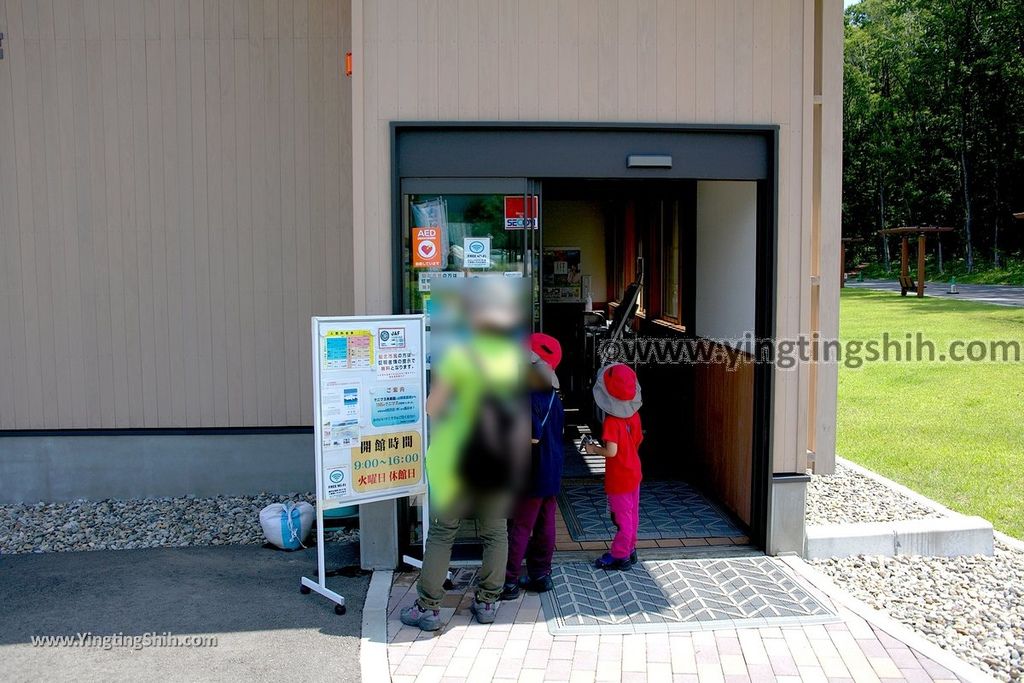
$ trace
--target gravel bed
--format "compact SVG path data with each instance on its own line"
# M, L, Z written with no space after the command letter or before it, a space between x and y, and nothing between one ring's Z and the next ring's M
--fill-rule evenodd
M5 554L223 545L263 545L265 541L259 522L259 510L272 503L304 500L313 504L316 497L311 493L264 494L249 496L222 496L210 498L178 497L128 500L74 501L69 503L0 505L0 553ZM358 539L358 530L338 530L327 532L328 542ZM315 527L310 537L315 543Z
M940 646L955 653L1001 681L1024 681L1024 552L1012 550L997 541L995 556L964 556L956 558L935 558L915 556L846 558L813 561L815 566L856 597L915 629Z
M806 521L808 525L840 523L885 522L939 517L943 515L837 462L835 475L813 475L807 489L806 512Z

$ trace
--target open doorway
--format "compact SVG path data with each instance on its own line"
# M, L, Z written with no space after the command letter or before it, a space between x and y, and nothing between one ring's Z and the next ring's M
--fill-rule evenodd
M599 417L590 398L591 384L601 364L612 358L633 365L643 386L645 443L641 451L645 480L641 490L641 539L647 547L746 545L752 536L754 377L749 335L754 330L758 190L756 182L702 181L547 180L543 183L541 276L542 326L568 349L559 372L567 407L566 471L560 501L560 547L566 549L594 548L614 536L602 493L603 458L579 454L578 443L585 433L599 434ZM703 354L708 362L686 363L683 357ZM715 358L732 358L730 366L709 362Z
M732 361L727 364L632 360L644 389L645 443L641 452L647 484L663 487L670 502L691 493L717 512L723 526L686 522L675 503L659 514L667 524L640 530L644 547L712 544L764 548L769 532L769 493L773 467L772 364L754 362L755 340L774 336L776 297L776 200L778 128L771 126L695 126L674 124L430 123L392 123L393 300L395 312L429 312L432 278L486 274L527 278L534 295L533 328L558 336L564 349L560 378L575 429L595 428L597 420L589 404L590 384L600 363L596 330L613 328L632 340L700 343L705 357L718 351ZM576 459L566 476L566 484L579 484L596 517L607 519L598 470ZM569 518L585 508L585 501L564 499L561 532L567 548L594 552L606 541L574 540ZM399 528L411 530L404 548L419 544L416 507L400 506ZM486 265L466 268L467 238L485 237ZM430 239L444 256L438 264Z

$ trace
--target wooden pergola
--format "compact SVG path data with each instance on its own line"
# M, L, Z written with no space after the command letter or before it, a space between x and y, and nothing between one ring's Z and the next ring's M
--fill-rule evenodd
M906 296L907 292L916 288L917 297L923 297L925 285L925 270L926 238L927 234L938 234L946 232L951 232L955 229L951 227L917 226L905 226L879 230L879 234L886 236L896 235L901 237L901 268L899 280L901 288L901 296ZM918 239L917 258L918 256L916 287L914 280L909 274L909 240L912 235L917 235Z

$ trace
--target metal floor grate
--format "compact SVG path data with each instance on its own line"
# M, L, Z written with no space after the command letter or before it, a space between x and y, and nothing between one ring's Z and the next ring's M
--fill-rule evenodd
M767 557L650 561L640 562L629 571L603 571L584 563L556 564L553 574L554 589L542 595L543 607L551 634L607 633L614 634L782 626L837 621L838 617L824 597L816 597L797 580L782 563Z

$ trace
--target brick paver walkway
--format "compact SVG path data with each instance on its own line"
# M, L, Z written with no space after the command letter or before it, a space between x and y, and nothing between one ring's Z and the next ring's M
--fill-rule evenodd
M496 622L487 626L474 623L468 607L473 589L459 587L446 597L442 614L448 624L439 632L427 633L401 625L398 611L415 601L414 572L395 575L388 610L388 657L393 682L402 683L437 681L672 681L732 683L770 681L957 681L957 676L840 605L836 607L842 623L779 628L758 628L652 634L552 636L548 630L537 594L525 594L514 602L501 603Z

